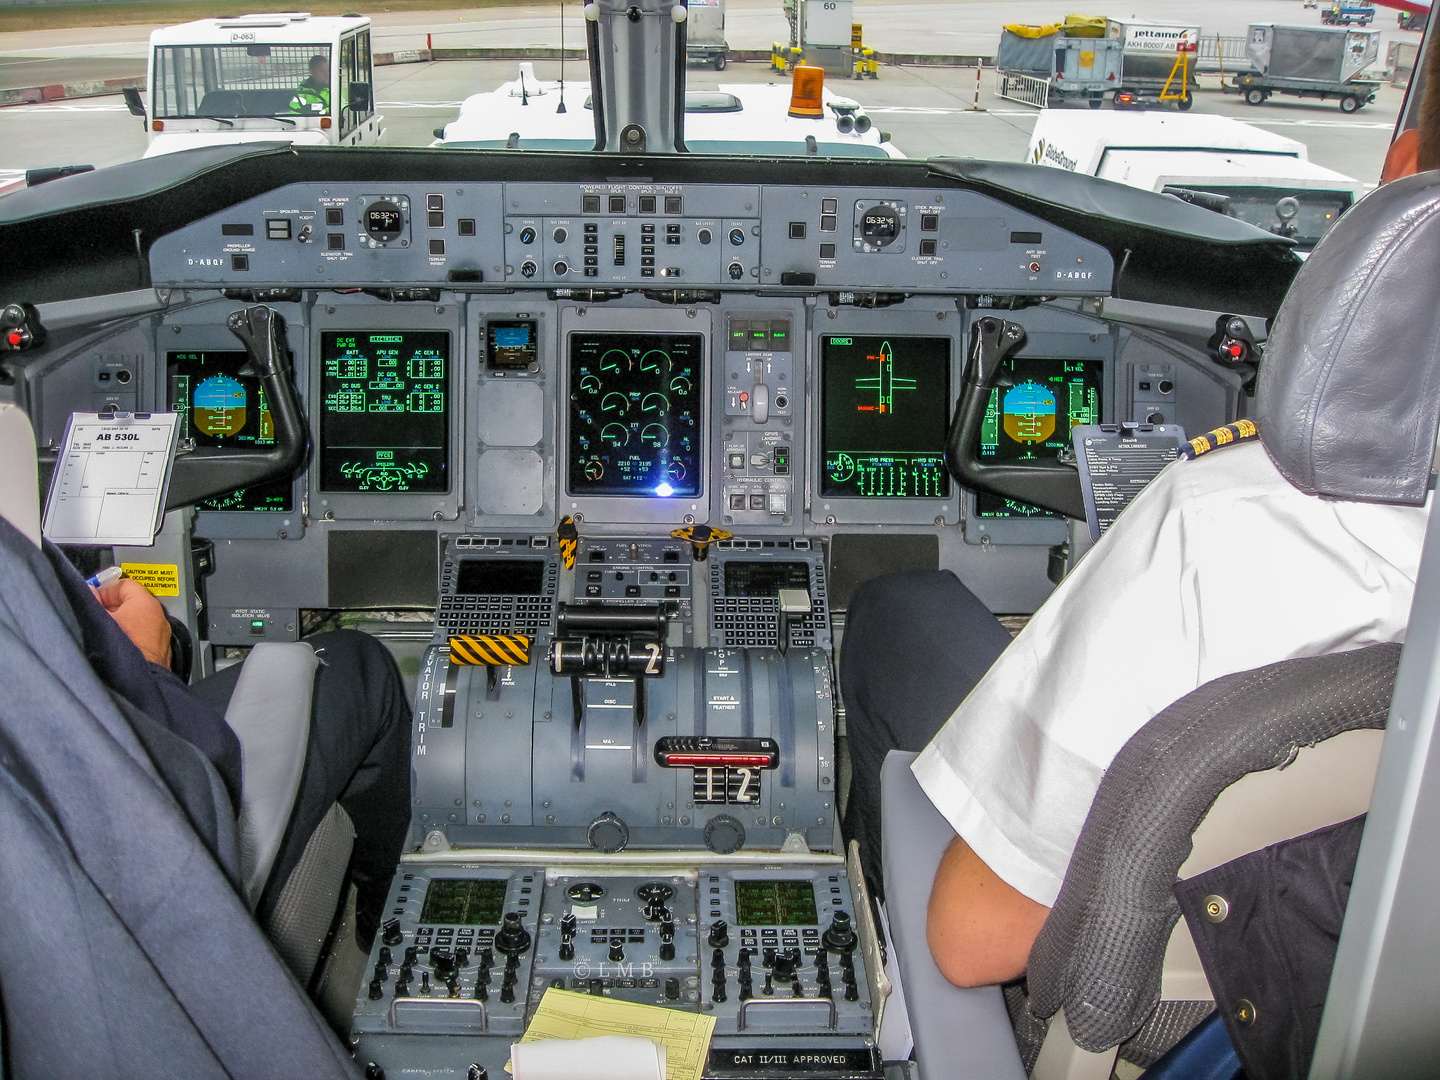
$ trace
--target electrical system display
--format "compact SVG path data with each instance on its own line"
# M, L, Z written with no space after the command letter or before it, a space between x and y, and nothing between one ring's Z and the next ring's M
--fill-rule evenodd
M572 333L569 338L569 491L573 494L658 498L695 496L700 493L701 393L705 339L701 334Z
M538 370L538 329L536 320L530 319L492 320L486 326L487 359L487 369L492 371L529 370Z
M950 338L941 337L822 336L821 345L823 375L822 496L946 498L950 493L950 478L942 457L950 406Z
M982 459L1017 461L1047 459L1071 448L1071 427L1077 424L1100 424L1103 361L1044 358L1012 358L1005 362L1001 380L1005 384L992 391L981 430L979 454Z
M809 570L804 562L743 562L731 561L724 565L725 593L726 597L776 597L780 589L809 589Z
M167 352L170 409L180 415L183 435L201 446L265 447L274 445L274 426L263 386L257 377L240 373L248 358L244 351ZM282 477L200 502L197 509L221 511L288 511L292 510L292 478Z
M455 592L460 595L539 595L543 592L546 565L543 559L468 559L460 562Z
M450 333L446 331L326 331L321 334L322 383L319 461L322 491L394 494L448 491Z
M507 884L505 879L438 879L432 881L427 890L419 922L425 925L498 925L502 920Z
M768 881L736 880L734 884L736 903L736 923L741 926L766 925L814 925L817 921L817 912L812 882L802 880Z

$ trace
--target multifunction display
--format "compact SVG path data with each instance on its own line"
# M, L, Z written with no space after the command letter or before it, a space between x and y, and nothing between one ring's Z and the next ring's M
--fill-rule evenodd
M866 336L822 336L823 403L821 492L825 496L944 498L950 495L950 479L942 456L950 409L950 338L938 337Z
M724 564L725 596L730 597L776 597L780 589L809 589L809 571L806 563L800 562L731 561Z
M468 559L460 562L455 592L459 595L538 595L543 592L546 564L542 559Z
M240 373L248 358L244 351L167 352L170 408L179 415L183 436L192 440L197 446L259 448L272 447L275 442L274 424L263 385L258 377ZM288 511L292 510L292 479L284 476L197 503L197 509L223 511Z
M320 486L323 491L380 493L446 492L448 488L450 334L445 331L328 331L321 334Z
M817 912L812 882L803 880L763 881L752 880L736 880L734 884L736 903L736 923L741 926L764 925L814 925L817 921Z
M503 879L436 879L431 881L426 893L419 921L421 925L498 925L502 920L507 881Z
M701 334L572 333L569 338L569 491L574 494L660 498L694 496L700 493L701 386L705 340Z
M979 454L982 459L1013 461L1050 459L1071 447L1071 427L1077 424L1100 424L1103 362L1099 360L1036 358L1012 358L1004 364L1002 381L1010 384L992 390L981 429Z

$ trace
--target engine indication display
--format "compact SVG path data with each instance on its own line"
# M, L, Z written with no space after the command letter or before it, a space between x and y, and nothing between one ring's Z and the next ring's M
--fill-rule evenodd
M446 331L328 331L321 333L322 395L319 459L322 491L392 494L449 491L448 459L450 334Z
M170 409L180 415L183 434L199 446L268 447L275 443L274 425L262 383L257 377L240 373L248 358L244 351L167 352ZM202 501L197 509L220 511L288 511L292 510L292 478L282 477Z
M947 498L950 493L950 479L943 456L950 398L950 338L937 337L822 336L821 343L823 374L822 495L903 498Z
M659 498L695 496L700 492L701 388L705 340L701 334L605 333L572 333L569 338L569 491L574 494Z

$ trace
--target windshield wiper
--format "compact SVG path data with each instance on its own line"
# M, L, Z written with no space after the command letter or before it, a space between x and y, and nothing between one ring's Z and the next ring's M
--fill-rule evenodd
M266 118L275 120L286 123L292 127L296 127L296 121L289 117L274 115Z
M193 119L205 119L225 124L232 129L235 125L233 120L217 116L197 115Z

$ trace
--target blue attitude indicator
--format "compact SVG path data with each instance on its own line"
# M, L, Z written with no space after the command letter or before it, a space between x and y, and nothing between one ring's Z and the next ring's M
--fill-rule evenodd
M693 497L700 493L701 401L705 339L699 334L609 333L572 333L569 338L569 403L568 476L570 493L651 498Z

